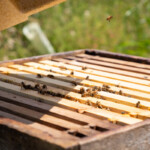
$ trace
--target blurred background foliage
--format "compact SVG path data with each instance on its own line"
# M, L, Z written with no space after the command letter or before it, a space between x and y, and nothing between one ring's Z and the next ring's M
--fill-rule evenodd
M5 60L17 58L26 57L43 54L44 52L40 52L36 50L32 44L25 37L22 32L23 27L30 22L38 22L46 35L51 42L56 52L60 52L79 49L101 49L116 52L147 57L150 57L150 4L149 0L96 0L67 0L67 2L61 4L49 9L39 13L29 18L29 21L8 29L4 31L0 32L0 60ZM105 19L112 14L113 19L109 22Z

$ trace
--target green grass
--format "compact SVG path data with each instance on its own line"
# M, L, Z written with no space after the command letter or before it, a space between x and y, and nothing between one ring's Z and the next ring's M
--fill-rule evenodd
M2 60L26 57L42 54L44 52L38 52L27 39L23 36L22 31L23 26L30 22L35 21L39 22L42 29L45 33L57 52L88 48L93 49L102 49L110 51L128 54L141 56L148 57L150 56L150 5L149 0L124 0L126 1L118 0L68 0L64 3L37 14L31 17L28 22L21 24L0 33L0 59ZM114 16L110 23L105 20L110 15Z

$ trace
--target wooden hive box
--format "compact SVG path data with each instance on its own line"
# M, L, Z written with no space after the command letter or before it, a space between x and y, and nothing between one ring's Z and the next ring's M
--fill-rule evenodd
M38 12L48 8L56 5L65 1L66 0L0 0L0 31L15 25L25 21L28 20L29 16L30 16Z
M27 58L4 62L0 62L0 145L0 149L13 150L27 150L31 149L42 150L59 150L63 149L72 150L131 150L148 150L150 145L149 139L150 121L149 122L150 114L150 60L145 58L119 54L95 50L77 50L77 51Z

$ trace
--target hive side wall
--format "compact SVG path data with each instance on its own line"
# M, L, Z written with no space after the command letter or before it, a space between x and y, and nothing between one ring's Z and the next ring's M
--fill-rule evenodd
M27 126L21 123L14 121L10 119L0 118L0 150L30 150L34 149L39 150L51 150L49 149L58 150L62 150L67 149L69 150L70 148L58 146L62 142L58 139L52 139L52 137L46 133L44 133L38 130ZM71 150L76 150L79 148L76 146L71 147ZM65 143L64 144L65 146Z
M112 131L112 133L108 133L108 134L102 137L102 136L93 137L93 139L89 139L84 141L83 143L82 140L80 144L81 146L81 150L107 150L105 149L110 150L149 150L150 144L150 120L147 120L140 123L138 123L133 125L127 126L116 131Z

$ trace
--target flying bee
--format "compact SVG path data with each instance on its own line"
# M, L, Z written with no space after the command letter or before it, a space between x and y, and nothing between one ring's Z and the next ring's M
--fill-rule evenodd
M109 16L109 18L108 16L106 20L110 22L110 21L113 17L114 16Z

